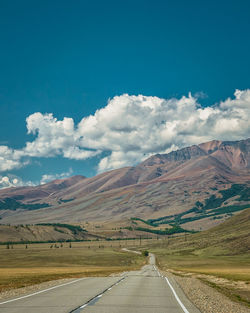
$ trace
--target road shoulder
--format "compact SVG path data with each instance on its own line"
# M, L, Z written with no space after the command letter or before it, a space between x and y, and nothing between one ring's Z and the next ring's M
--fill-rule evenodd
M165 273L173 283L180 294L184 293L189 300L203 313L212 313L216 312L225 313L249 313L250 309L238 303L232 301L227 297L213 288L207 285L200 280L194 277L187 276L183 276L175 275L169 272Z

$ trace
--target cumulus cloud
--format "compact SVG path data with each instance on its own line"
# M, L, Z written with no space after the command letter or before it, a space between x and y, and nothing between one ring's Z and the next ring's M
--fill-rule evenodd
M15 150L8 147L9 146L0 145L0 170L1 172L10 170L14 168L18 168L22 166L23 165L20 161L20 159L24 156L24 152L21 150ZM28 161L24 161L25 165L26 165Z
M250 133L250 126L249 122L250 114L250 90L241 91L235 90L234 99L229 99L216 105L204 108L198 103L198 99L190 94L179 99L174 98L168 99L163 99L156 97L134 96L124 95L111 99L106 107L96 112L95 114L83 119L78 126L78 131L82 137L80 144L104 151L110 151L110 154L102 159L99 164L99 171L102 171L136 163L155 153L166 153L181 147L208 141L213 139L228 140L235 140L249 137Z
M23 150L24 154L33 157L53 157L58 155L62 155L67 158L72 159L85 159L92 156L96 155L99 151L92 151L84 149L81 149L79 142L80 139L76 130L75 131L74 123L73 119L65 117L62 121L58 121L52 114L48 114L34 113L26 119L28 134L38 135L34 141L26 143L26 146Z
M4 176L0 176L0 189L8 188L13 187L30 186L34 186L35 184L33 182L29 181L23 181L20 177L10 174L8 174Z
M61 179L66 178L72 175L73 171L71 167L68 172L66 172L58 174L44 174L41 179L40 184L45 184L56 179Z
M71 167L67 172L65 172L57 174L46 174L42 175L42 177L40 181L32 182L34 181L26 181L22 179L22 178L12 174L0 175L0 189L8 188L13 187L32 186L35 186L41 184L45 184L56 179L61 179L66 178L72 175L73 171Z
M155 153L166 153L182 147L215 139L224 140L235 140L250 137L250 90L236 90L233 97L212 106L203 108L200 104L197 96L190 95L179 98L162 99L162 98L141 95L135 96L126 94L110 99L105 107L97 111L92 115L85 117L76 126L72 118L66 117L62 120L58 120L51 114L34 113L26 119L28 133L35 137L33 141L27 142L24 148L19 150L14 150L6 146L0 146L0 170L4 171L19 167L33 157L55 157L60 155L66 158L81 160L99 155L100 159L98 167L99 172L124 166L135 164Z

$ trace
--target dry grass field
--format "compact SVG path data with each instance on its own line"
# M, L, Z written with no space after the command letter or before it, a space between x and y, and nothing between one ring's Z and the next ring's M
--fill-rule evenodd
M80 242L71 244L71 249L69 243L64 243L61 248L61 244L56 244L57 248L55 248L55 244L42 244L32 244L27 246L19 244L7 249L5 245L0 246L0 291L17 288L39 283L50 280L71 277L96 276L105 276L114 273L137 269L141 267L146 261L144 257L134 254L121 251L121 247L137 246L140 242L118 242L96 241L94 242Z

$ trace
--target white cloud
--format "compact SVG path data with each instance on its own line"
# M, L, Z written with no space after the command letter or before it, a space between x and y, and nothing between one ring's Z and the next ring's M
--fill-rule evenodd
M34 113L26 119L27 124L28 134L38 135L34 141L26 143L26 147L22 150L25 154L31 157L53 157L58 155L62 155L66 158L73 159L84 159L95 156L97 154L101 151L97 151L82 149L79 141L80 139L78 132L74 129L74 122L72 118L65 117L62 121L58 121L52 114L48 114Z
M110 155L102 159L99 164L99 171L104 171L110 169L133 164L138 162L152 154L159 153L165 153L178 148L207 141L214 139L229 140L235 140L245 138L250 136L250 90L240 91L236 90L235 95L235 99L227 99L226 101L210 107L202 108L195 97L190 96L177 99L161 99L156 97L134 96L124 95L111 99L106 107L96 112L95 115L83 119L78 126L78 130L82 137L81 144L86 146L105 151L110 151Z
M6 188L14 186L14 182L11 182L8 176L2 176L0 179L0 188Z
M32 186L35 186L41 184L45 184L56 179L59 179L66 178L72 175L73 171L71 167L68 171L69 172L65 172L58 174L46 174L42 175L42 177L40 181L33 182L31 181L26 181L19 177L15 175L11 174L7 174L3 176L0 175L0 189L8 188L13 187Z
M1 172L13 169L14 168L18 168L22 166L22 164L20 161L20 160L24 155L23 151L19 150L15 150L3 145L1 146L0 147L0 172ZM27 161L23 161L26 163L27 165Z
M18 150L14 150L6 146L0 146L0 171L4 171L19 167L33 157L55 157L60 155L66 158L83 160L100 154L99 172L137 163L149 156L156 153L166 153L181 147L196 144L214 139L225 140L235 140L250 137L250 90L236 90L233 99L229 98L221 103L208 107L202 108L197 99L190 94L179 99L174 98L166 99L155 97L121 95L109 100L105 107L97 111L92 115L83 118L79 124L75 125L73 119L65 117L62 121L58 120L51 114L34 113L26 119L28 133L35 136L34 140L26 143L25 148ZM101 158L101 152L105 152L105 157Z
M23 181L20 177L10 174L8 174L4 176L0 176L0 189L8 188L13 187L30 186L34 186L35 184L33 182L29 181Z
M66 172L58 174L44 174L41 179L40 184L45 184L56 179L60 179L65 178L71 176L73 172L72 168L70 168L68 172Z

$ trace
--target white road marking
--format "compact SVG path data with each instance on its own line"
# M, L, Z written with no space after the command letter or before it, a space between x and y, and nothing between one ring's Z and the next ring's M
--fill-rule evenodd
M95 301L97 299L102 297L103 296L103 292L102 294L100 294L95 297L88 302L81 306L80 305L80 309L81 309L87 306L91 303Z
M159 277L162 277L155 265L153 265L154 269L157 273Z
M125 279L125 277L122 278L122 279L115 283L107 289L102 292L102 293L97 295L93 298L88 301L86 301L88 302L84 304L73 311L71 312L78 312L80 308L81 309L82 309L94 302L95 302L95 300L102 297L105 293L106 292L110 290L115 286L119 284L119 283Z
M81 278L70 282L59 285L43 290L37 292L24 296L9 300L5 301L0 303L0 305L16 301L22 299L30 297L38 294L43 293L47 291L51 291L50 290L58 288L64 286L71 284L72 284L81 280L85 279L87 278Z
M176 293L174 289L170 283L167 277L165 277L166 280L174 295L177 301L185 313L189 313L189 312L185 307Z

